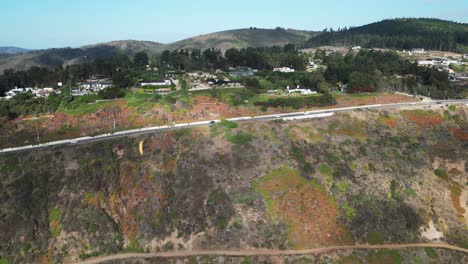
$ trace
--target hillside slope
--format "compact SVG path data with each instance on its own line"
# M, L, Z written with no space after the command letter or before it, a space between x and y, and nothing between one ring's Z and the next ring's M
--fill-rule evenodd
M61 65L65 66L67 65L83 63L100 58L108 58L117 53L119 53L131 56L140 51L152 52L158 48L161 44L159 43L147 41L121 40L123 41L117 41L81 47L82 48L60 48L34 51L26 53L0 57L0 73L7 69L22 70L26 70L33 66L44 67L53 67Z
M434 236L455 245L468 247L467 169L468 143L468 108L460 105L457 109L432 111L408 110L387 112L365 111L337 115L331 118L293 122L254 122L241 124L223 123L207 128L177 130L83 145L77 145L16 154L0 155L0 196L0 255L13 262L56 262L124 251L151 252L180 250L269 248L276 249L303 249L324 246L356 244L409 243L423 241Z
M0 54L13 54L24 53L32 51L32 50L17 47L13 47L9 46L7 47L0 47Z
M391 19L345 30L332 32L326 32L310 39L307 45L314 46L328 45L341 46L359 45L370 48L374 47L381 48L397 48L402 49L421 48L447 51L464 52L468 52L468 24L435 19L413 18L403 19Z

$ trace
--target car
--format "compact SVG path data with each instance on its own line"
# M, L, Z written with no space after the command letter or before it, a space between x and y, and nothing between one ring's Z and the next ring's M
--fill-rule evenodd
M77 144L79 142L77 140L73 140L69 142L72 144Z
M442 102L438 101L437 100L436 104L442 104Z
M211 125L217 123L213 120L208 123Z

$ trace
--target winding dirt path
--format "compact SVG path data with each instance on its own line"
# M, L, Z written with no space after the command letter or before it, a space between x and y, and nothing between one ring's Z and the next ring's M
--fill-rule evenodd
M270 250L266 249L248 250L204 250L182 251L151 253L131 253L119 254L95 258L79 262L72 262L70 263L91 264L95 264L110 261L138 258L148 258L163 257L167 258L178 257L205 256L229 256L234 257L257 256L278 256L299 255L320 254L342 250L361 250L384 249L397 249L420 248L438 248L452 250L462 252L468 254L468 249L463 248L444 243L417 243L413 244L397 244L375 245L364 245L342 246L337 246L300 250Z

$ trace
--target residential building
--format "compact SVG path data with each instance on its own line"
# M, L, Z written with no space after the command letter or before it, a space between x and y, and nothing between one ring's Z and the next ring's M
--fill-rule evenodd
M112 86L113 84L113 82L111 80L107 79L91 79L90 80L86 80L86 81L81 83L80 88L87 90L98 91L99 91Z
M238 77L241 76L253 76L257 70L253 69L249 67L234 67L236 68L230 67L229 70L229 74L232 76Z
M312 89L306 87L296 86L298 87L293 87L287 86L287 93L290 94L300 94L304 95L317 94L317 92L312 90Z
M147 81L143 81L139 84L143 87L146 86L170 86L172 84L171 80L167 79L165 80L161 80Z
M361 46L352 46L351 49L354 50L361 50Z
M425 53L425 49L421 48L413 48L411 52L417 54L421 54Z
M33 88L32 93L37 97L47 97L54 92L54 89L52 88L47 88L37 89L38 88L34 89Z
M426 60L421 60L417 61L417 65L420 66L431 66L435 65L435 61L431 60L433 59L430 59Z
M276 72L288 73L295 72L295 70L291 68L287 67L277 67L279 68L274 68L273 71Z
M464 59L468 59L468 54L464 54L462 58Z

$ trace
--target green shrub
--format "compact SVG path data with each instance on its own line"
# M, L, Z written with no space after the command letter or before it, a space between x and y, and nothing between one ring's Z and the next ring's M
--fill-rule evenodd
M243 145L247 144L252 141L253 137L251 134L245 133L241 131L242 132L239 132L234 135L227 135L227 139L228 141L237 145Z
M367 238L368 243L372 245L381 244L383 244L384 240L384 238L382 234L380 232L376 231L372 231L368 233Z
M435 249L433 248L425 248L425 252L428 257L432 259L435 259L439 256L438 255Z
M434 173L437 176L442 179L446 180L448 179L448 175L446 171L444 169L440 168L439 168L435 170Z
M350 221L355 217L357 213L355 209L346 204L343 204L342 206L343 210L345 210L346 219L349 221Z
M348 184L346 182L342 181L337 183L336 184L337 188L342 192L344 193L346 192L348 188Z
M457 108L456 105L451 105L448 107L449 109L450 110L453 112L455 112Z
M225 128L230 130L238 127L238 124L235 122L223 119L222 121L221 119L220 126L226 127Z

